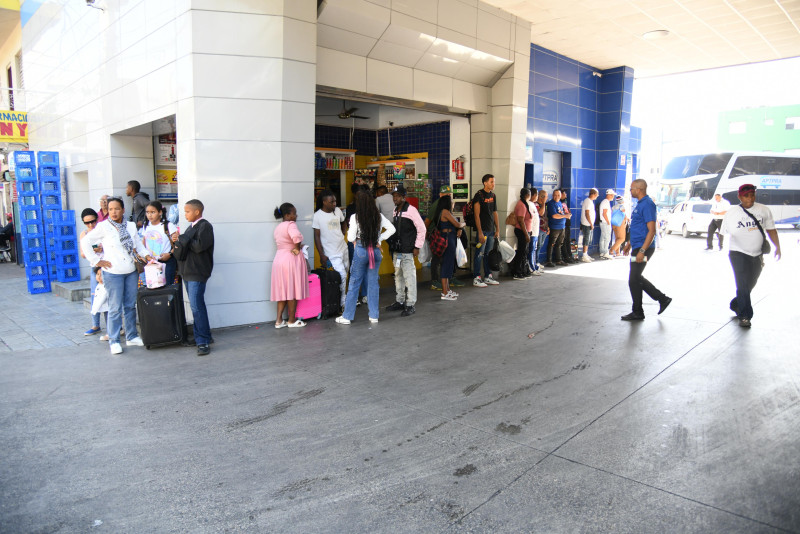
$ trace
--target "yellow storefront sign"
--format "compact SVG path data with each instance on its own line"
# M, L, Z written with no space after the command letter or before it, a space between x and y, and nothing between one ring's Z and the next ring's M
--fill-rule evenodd
M4 110L0 110L0 142L21 143L28 143L27 127L28 125L27 118L27 113L23 112Z

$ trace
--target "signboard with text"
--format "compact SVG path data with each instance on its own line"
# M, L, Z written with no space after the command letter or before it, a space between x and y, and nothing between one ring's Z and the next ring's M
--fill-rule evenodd
M27 128L28 124L26 112L13 111L7 110L0 110L0 142L15 143L23 143L27 144L28 140Z

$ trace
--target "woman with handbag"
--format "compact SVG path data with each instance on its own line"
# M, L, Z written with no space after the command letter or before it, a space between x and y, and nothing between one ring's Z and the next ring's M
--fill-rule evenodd
M350 217L347 237L348 241L354 243L354 253L351 263L350 277L344 312L342 316L336 318L336 322L340 324L350 324L354 317L357 304L358 290L363 279L367 277L367 300L370 323L377 323L379 318L379 292L378 273L380 264L382 260L381 243L396 232L393 224L380 213L370 193L362 190L356 194L355 213Z
M177 261L173 255L173 245L170 236L178 230L177 226L169 222L166 217L166 211L159 201L151 201L146 208L146 221L141 231L142 241L148 251L158 262L162 263L166 285L172 285L175 281L175 275L177 271Z
M532 223L533 217L528 202L531 196L530 190L523 187L520 191L520 198L515 207L512 213L514 216L514 232L516 237L517 243L516 253L513 262L513 267L514 271L513 276L513 280L525 280L531 277L528 266L528 259L530 255Z
M120 333L124 316L126 342L127 346L143 346L143 342L137 332L135 311L138 280L137 263L141 263L141 257L148 261L153 259L138 237L135 223L124 221L124 205L121 198L113 197L108 199L109 218L99 224L81 239L81 248L84 255L93 267L100 267L103 271L103 281L108 294L108 333L111 354L121 354ZM102 245L103 259L94 251L94 245Z
M455 271L456 239L460 237L465 223L459 223L452 214L452 198L449 196L442 196L439 200L436 212L433 220L439 233L446 239L446 247L442 255L441 268L441 281L442 287L441 300L452 301L457 300L458 294L450 289L449 282L453 276Z

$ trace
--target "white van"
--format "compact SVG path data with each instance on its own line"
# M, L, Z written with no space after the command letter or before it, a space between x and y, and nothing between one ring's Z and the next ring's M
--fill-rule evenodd
M712 218L710 211L712 206L711 202L694 199L680 203L670 210L666 217L666 233L680 232L685 239L694 234L698 235L707 234Z

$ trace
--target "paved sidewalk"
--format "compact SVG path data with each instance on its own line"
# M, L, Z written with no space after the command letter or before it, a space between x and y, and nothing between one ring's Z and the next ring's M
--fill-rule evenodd
M57 302L52 295L25 296L23 280L0 279L0 299L9 309L4 318L23 311L28 321L14 320L21 331L46 323L66 340L57 350L6 350L0 354L0 532L199 532L496 533L543 532L718 533L800 532L800 367L796 333L800 254L793 235L786 238L784 261L768 263L756 290L753 329L740 329L727 309L733 285L726 254L702 251L704 240L669 237L644 274L676 300L662 316L646 299L646 321L629 325L618 318L631 309L624 259L566 267L522 283L503 278L500 287L464 288L457 302L442 302L433 291L421 290L416 316L381 311L379 324L370 324L363 306L350 327L317 320L298 330L262 325L215 331L211 356L198 358L192 348L127 348L118 358L109 355L107 344L82 340L88 313L80 304ZM391 304L391 292L383 293L381 305Z

